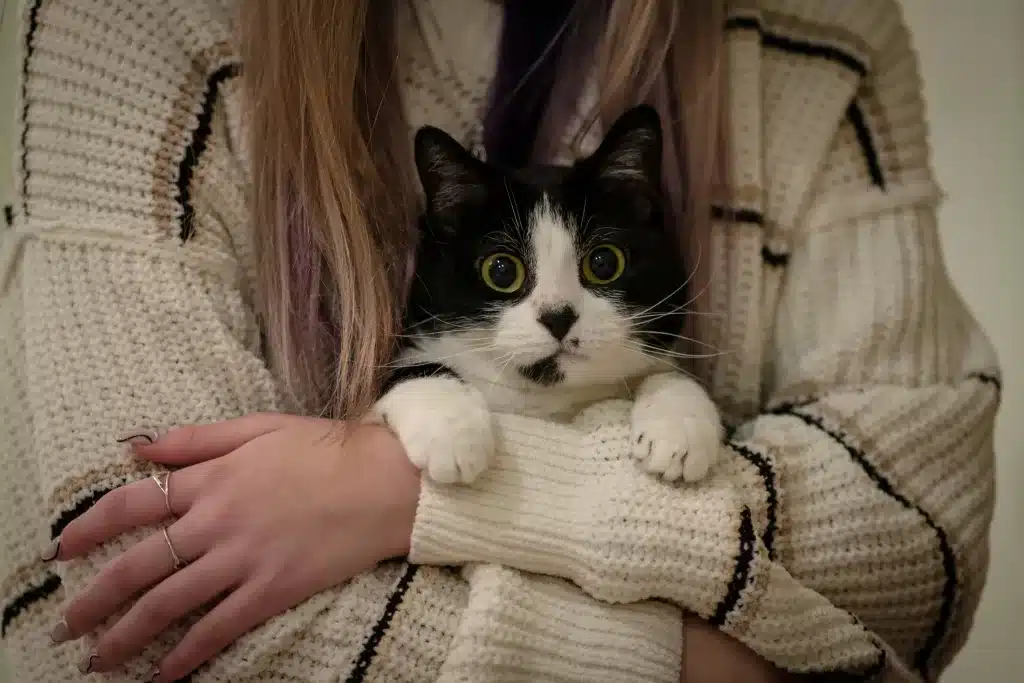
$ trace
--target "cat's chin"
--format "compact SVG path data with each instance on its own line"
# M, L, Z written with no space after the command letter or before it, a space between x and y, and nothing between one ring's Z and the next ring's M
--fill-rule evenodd
M593 355L575 349L558 351L525 363L520 360L515 367L517 374L531 386L538 388L576 389L620 384L641 378L659 370L659 364L631 353L611 354L606 353Z
M541 386L551 386L564 384L571 375L576 374L573 371L584 367L590 360L589 355L574 348L557 348L546 354L538 355L527 363L520 359L517 364L517 370L521 377Z

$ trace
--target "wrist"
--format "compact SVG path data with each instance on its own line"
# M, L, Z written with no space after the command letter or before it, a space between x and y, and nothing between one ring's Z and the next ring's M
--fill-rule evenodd
M743 644L692 613L685 613L683 619L683 643L682 681L689 683L781 683L791 680L790 676Z
M365 451L372 461L371 465L378 474L378 481L374 482L378 489L378 519L380 554L381 561L408 556L421 487L421 472L409 460L397 436L387 428L375 425L364 425L359 428L366 431L369 442Z

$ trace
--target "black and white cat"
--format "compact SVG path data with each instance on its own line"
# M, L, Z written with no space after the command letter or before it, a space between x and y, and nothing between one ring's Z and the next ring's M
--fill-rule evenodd
M643 106L629 110L613 125L594 154L569 168L549 167L506 173L474 157L447 134L429 126L418 131L415 141L416 161L427 202L408 305L405 343L387 389L371 413L371 419L386 423L397 433L413 463L435 482L471 482L485 469L494 450L492 411L566 419L591 403L610 398L632 398L633 455L649 471L668 479L701 480L719 457L723 430L717 409L703 388L676 368L672 351L686 306L685 271L675 237L664 226L661 186L662 131L656 110Z

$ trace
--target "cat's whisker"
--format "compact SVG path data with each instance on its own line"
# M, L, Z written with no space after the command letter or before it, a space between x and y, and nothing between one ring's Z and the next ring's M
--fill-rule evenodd
M648 313L641 313L625 316L625 319L632 321L636 320L648 322L666 317L675 316L704 316L718 318L724 318L724 314L708 311L701 311L688 309L683 306L679 306L668 310Z
M691 272L679 286L656 303L639 313L641 315L647 313L660 306L666 301L682 290L687 287L696 274L699 266L702 251L698 250L697 261ZM687 302L682 306L689 306L696 298L696 297ZM697 296L699 297L703 290ZM707 285L704 286L706 290Z
M494 358L493 361L494 366L500 366L497 372L497 376L503 376L507 368L515 359L518 354L515 350L510 350Z
M662 299L636 314L637 315L643 315L649 313L663 304L668 300L686 287L688 280L687 280L662 298Z
M460 340L471 341L487 339L493 335L471 328L467 328L464 330L455 329L442 330L431 332L403 333L394 335L399 339L424 340L429 340L449 338L454 335L459 335ZM479 332L475 337L468 334L475 331Z
M702 380L696 375L688 370L680 364L666 358L661 357L659 353L655 353L639 348L631 349L650 360L663 365L672 371L681 373L689 377L700 384Z
M471 321L455 319L443 319L433 314L427 313L428 319L419 323L413 327L410 336L422 336L432 334L442 334L460 331L461 330L479 330L479 325L474 325ZM440 329L435 332L416 332L417 328L430 321L436 323Z
M703 296L710 286L712 278L710 276L700 291L699 291L684 304L684 306L690 306L702 296ZM696 266L693 272L688 280L695 276L697 271ZM698 259L698 265L699 263L699 257Z
M517 236L521 239L525 237L524 226L519 212L518 205L510 189L507 180L505 180L504 185L510 204L513 216L513 224L516 229Z
M713 353L703 354L694 354L656 347L645 344L634 344L632 348L649 353L656 353L662 356L684 360L700 360L721 357L729 354L727 351L717 351Z
M430 355L431 362L440 363L473 354L483 354L497 347L490 346L490 347L485 346L475 347L470 346L453 353L442 355Z
M641 334L661 337L665 337L679 341L693 344L718 351L714 345L704 341L691 338L677 333L658 331L645 331Z

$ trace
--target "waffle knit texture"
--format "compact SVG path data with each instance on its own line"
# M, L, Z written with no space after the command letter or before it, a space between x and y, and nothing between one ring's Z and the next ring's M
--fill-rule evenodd
M679 675L682 609L691 610L784 668L833 680L934 681L966 639L985 579L993 492L992 430L1001 387L994 352L948 280L934 219L941 194L932 178L916 60L895 0L849 2L731 1L727 33L735 202L716 224L706 254L712 264L709 308L719 314L706 342L726 352L703 368L703 379L730 422L730 458L704 486L675 488L649 479L629 463L625 405L603 403L563 426L510 415L497 420L503 446L492 471L471 488L424 486L410 564L390 563L316 596L248 634L190 679L195 683L265 681L675 681ZM54 567L38 560L39 550L105 492L150 473L113 442L121 429L222 420L255 411L287 409L263 359L252 299L256 274L247 226L247 166L231 0L26 0L23 18L23 81L19 91L20 141L14 161L18 193L3 240L0 304L0 524L3 637L18 682L80 681L74 663L86 644L49 647L46 634L65 600L139 535L127 535L79 562ZM500 27L499 4L478 0L417 0L399 4L404 92L410 126L433 123L476 145ZM104 681L137 681L179 630Z

